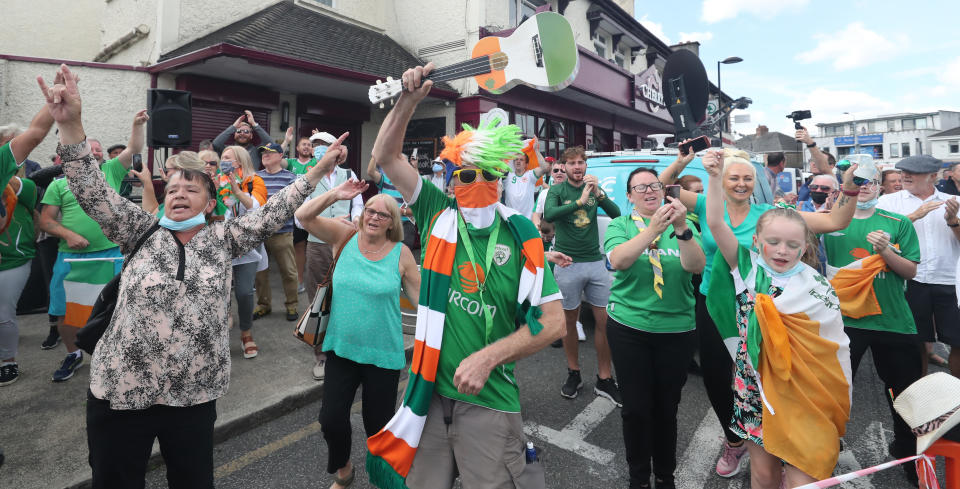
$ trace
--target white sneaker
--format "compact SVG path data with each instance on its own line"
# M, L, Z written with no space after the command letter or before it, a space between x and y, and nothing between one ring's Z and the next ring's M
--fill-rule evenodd
M315 365L312 371L314 379L318 381L323 380L325 375L325 360L319 360Z
M303 283L299 283L298 286L298 294L301 294L306 292L305 285L304 287Z
M586 336L583 327L582 323L579 321L577 321L576 326L577 331L578 339L581 343L586 341Z

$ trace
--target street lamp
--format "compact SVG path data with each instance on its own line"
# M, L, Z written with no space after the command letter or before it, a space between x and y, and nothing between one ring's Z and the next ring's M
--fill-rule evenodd
M743 61L743 59L739 57L733 56L717 62L717 67L718 79L717 83L718 91L718 102L717 109L719 110L722 105L722 91L721 87L720 64L732 64L739 63ZM721 122L720 136L722 140L723 135L724 127L727 121L727 117L725 117Z
M858 142L856 120L855 114L846 111L842 114L851 115L853 122L853 132L854 150L854 154L859 154L860 150Z

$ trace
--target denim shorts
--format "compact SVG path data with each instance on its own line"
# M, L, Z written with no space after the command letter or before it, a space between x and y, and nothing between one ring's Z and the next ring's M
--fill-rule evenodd
M566 267L554 267L554 277L563 296L562 304L563 310L573 310L578 308L582 301L596 307L606 307L608 303L612 281L610 272L606 268L604 259L592 262L576 262Z

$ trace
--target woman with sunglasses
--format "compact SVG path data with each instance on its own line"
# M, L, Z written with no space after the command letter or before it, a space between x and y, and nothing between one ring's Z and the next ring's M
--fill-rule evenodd
M677 411L690 362L697 344L694 313L695 299L691 276L701 272L705 263L705 256L700 244L700 235L686 219L686 209L679 200L669 199L665 202L664 187L653 168L636 168L628 177L627 199L633 204L633 213L615 218L610 222L605 235L604 248L615 271L607 311L609 318L607 333L622 398L622 427L631 488L651 488L650 474L655 476L657 489L673 488L676 463Z
M706 195L680 189L680 200L688 210L694 212L700 220L703 246L706 258L696 311L696 321L699 334L699 354L703 380L713 409L724 431L724 443L716 467L717 474L726 478L736 476L745 464L746 446L741 438L729 428L733 416L734 392L731 387L733 380L733 362L712 318L707 310L704 299L711 284L711 270L718 248L710 228L706 224ZM774 206L768 204L751 202L757 173L746 152L724 148L724 163L721 178L725 208L724 217L742 246L751 247L759 217ZM856 208L856 196L859 190L852 182L852 169L844 173L844 192L829 213L799 212L809 229L818 234L837 231L848 226ZM681 154L660 176L661 182L672 183L696 155L692 152Z
M415 305L419 300L420 274L412 252L403 242L403 229L396 200L385 194L379 194L367 200L356 227L343 219L319 217L322 211L337 201L349 201L367 189L365 181L348 180L302 205L295 214L305 230L333 247L333 256L339 255L332 278L333 295L329 324L321 350L326 353L325 384L319 420L328 448L327 472L334 475L333 489L345 488L354 480L354 467L350 459L352 434L350 409L358 387L362 385L364 430L368 437L378 432L393 417L400 373L406 362L405 358L399 297L402 290Z

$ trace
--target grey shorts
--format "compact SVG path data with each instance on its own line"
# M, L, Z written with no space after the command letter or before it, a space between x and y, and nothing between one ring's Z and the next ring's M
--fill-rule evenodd
M566 267L554 267L554 277L563 296L562 305L563 310L573 310L578 308L582 300L596 307L607 307L612 281L611 275L606 268L604 260L590 262L576 262Z
M456 477L460 477L463 487L467 489L514 489L518 487L526 464L524 453L524 438L521 414L503 412L454 400L450 426L445 425L441 396L434 394L413 463L406 479L406 485L412 489L450 489Z

